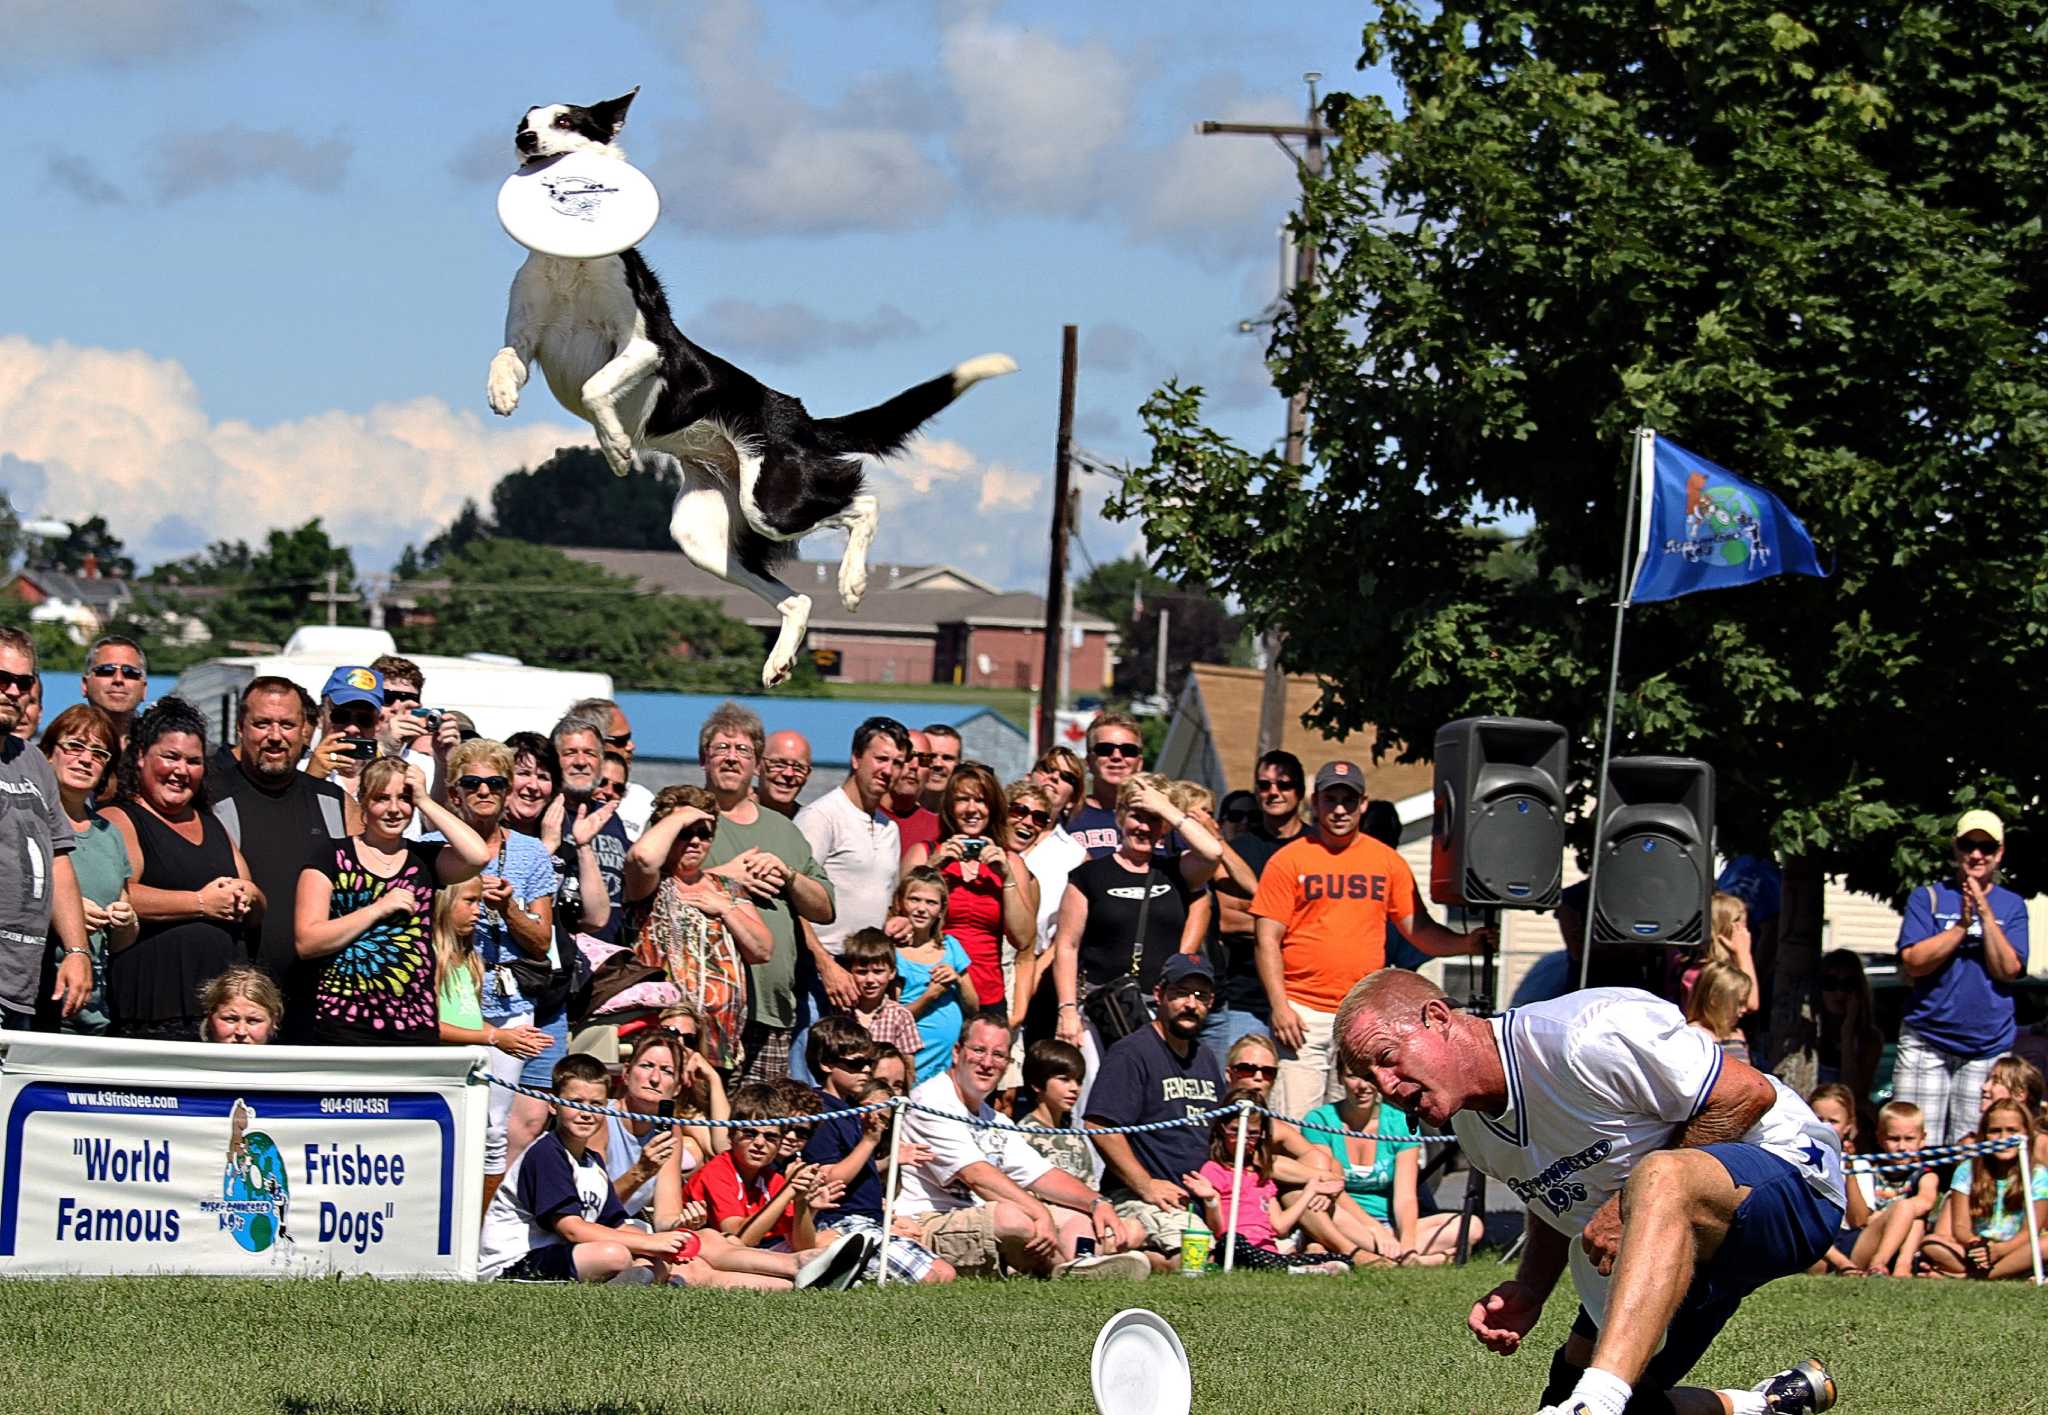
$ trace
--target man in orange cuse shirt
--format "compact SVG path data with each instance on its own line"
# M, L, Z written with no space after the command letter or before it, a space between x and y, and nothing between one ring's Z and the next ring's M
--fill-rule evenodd
M1386 924L1390 921L1419 950L1436 957L1473 953L1486 933L1457 934L1435 923L1421 907L1412 870L1394 850L1359 831L1366 800L1363 770L1350 761L1325 763L1314 779L1313 804L1317 829L1278 850L1265 866L1250 911L1255 921L1258 972L1271 1008L1272 1030L1282 1055L1271 1104L1281 1113L1297 1117L1341 1093L1331 1029L1337 1009L1353 985L1385 965Z

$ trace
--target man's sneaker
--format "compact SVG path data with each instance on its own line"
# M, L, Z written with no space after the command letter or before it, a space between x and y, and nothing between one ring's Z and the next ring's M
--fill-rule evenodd
M1819 1360L1809 1358L1753 1387L1754 1392L1763 1396L1767 1409L1787 1415L1809 1415L1813 1412L1824 1412L1833 1407L1837 1399L1836 1383Z
M863 1231L839 1237L821 1253L800 1266L794 1285L798 1290L819 1287L844 1291L861 1275L878 1250L878 1240Z
M1120 1252L1108 1254L1096 1254L1075 1259L1055 1269L1054 1276L1061 1278L1123 1279L1130 1280L1148 1278L1152 1272L1151 1264L1144 1254L1139 1252Z

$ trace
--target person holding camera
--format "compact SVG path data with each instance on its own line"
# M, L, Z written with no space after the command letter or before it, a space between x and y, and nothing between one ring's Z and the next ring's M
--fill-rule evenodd
M1954 1144L1978 1126L1978 1099L1996 1058L2011 1048L2017 1034L2012 985L2026 973L2029 949L2027 908L2021 897L1997 883L2005 836L2001 819L1989 810L1974 809L1958 818L1953 837L1954 873L1950 879L1925 886L1908 897L1897 945L1901 970L1914 984L1903 1019L1893 1083L1894 1097L1921 1107L1930 1145Z
M928 864L950 880L945 931L959 941L970 959L968 977L984 1010L1006 1007L1004 945L1014 953L1033 948L1038 900L1037 883L1020 855L1010 846L1007 799L994 773L984 763L960 762L949 775L940 804L940 841L935 847L913 846L901 856L903 873Z

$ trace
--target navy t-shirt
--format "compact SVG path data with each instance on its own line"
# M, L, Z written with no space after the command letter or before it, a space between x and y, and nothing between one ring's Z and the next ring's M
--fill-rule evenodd
M827 1090L818 1087L817 1093L827 1114L820 1118L802 1152L804 1162L830 1165L839 1163L861 1144L864 1132L864 1116L833 1115L829 1112L852 1110L851 1106ZM883 1218L884 1193L877 1166L871 1157L849 1183L835 1209L816 1215L818 1228L831 1228L834 1217L867 1217L879 1225Z
M619 1227L628 1217L606 1172L602 1156L587 1148L580 1160L573 1160L557 1135L545 1133L535 1141L524 1156L518 1181L518 1205L536 1224L552 1229L556 1220L573 1217L606 1227ZM579 1184L579 1165L585 1182Z
M1975 1058L1996 1056L2012 1047L2017 1031L2011 989L1990 976L1985 960L1982 918L1974 920L1956 952L1934 973L1916 980L1903 1022L1933 1046L1953 1055ZM1954 881L1918 888L1907 899L1897 946L1900 951L1954 926L1962 917L1962 897ZM2026 903L2012 891L1993 885L1987 892L1988 905L2016 953L2023 974L2030 954Z
M1092 860L1115 852L1121 844L1121 831L1114 811L1089 802L1073 813L1066 824L1069 835L1086 850Z
M615 814L598 832L591 842L611 904L609 919L602 928L589 928L583 924L580 878L575 852L568 845L568 828L565 824L563 847L556 856L561 876L556 898L555 920L558 932L564 937L571 938L578 933L587 933L606 942L615 942L623 924L623 866L630 843L623 826Z
M1147 1124L1201 1114L1218 1106L1227 1086L1220 1066L1212 1050L1196 1042L1185 1059L1173 1051L1155 1026L1146 1026L1115 1043L1108 1051L1089 1096L1086 1120L1112 1126ZM1178 1183L1184 1173L1199 1170L1209 1156L1208 1127L1183 1126L1127 1137L1140 1164L1153 1177Z

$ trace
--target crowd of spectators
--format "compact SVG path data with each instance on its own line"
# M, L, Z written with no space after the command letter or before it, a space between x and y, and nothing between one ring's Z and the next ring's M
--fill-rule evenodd
M243 1044L484 1046L494 1075L486 1147L486 1275L772 1287L1013 1272L1136 1276L1177 1266L1191 1213L1221 1234L1232 1211L1247 1264L1311 1269L1440 1263L1478 1228L1433 1208L1406 1117L1336 1061L1331 1020L1349 988L1380 967L1475 951L1489 940L1433 921L1358 763L1328 762L1311 781L1287 751L1262 756L1251 789L1224 797L1146 771L1141 724L1113 711L1012 783L963 755L954 731L871 717L853 735L845 781L811 792L812 744L728 701L701 725L702 782L650 790L633 780L633 727L617 703L596 698L498 742L432 701L420 666L396 656L334 670L317 698L286 678L256 677L242 692L232 741L210 744L204 718L175 696L151 702L141 649L115 638L91 647L83 702L42 726L33 641L0 630L0 785L11 860L39 862L0 922L0 1021L10 1028ZM1865 1121L1882 1040L1857 955L1829 953L1819 981L1823 1075L1850 1145L1864 1132L1890 1150L2038 1130L2041 1073L2015 1060L2012 987L2027 963L2026 910L1997 880L2004 827L1975 810L1957 822L1955 875L1910 899L1898 954L1912 988L1889 1107ZM1885 1175L1865 1189L1836 1271L2015 1271L2012 1222L2026 1202L2005 1159L1990 1156L1952 1175ZM1761 992L1744 898L1717 895L1709 945L1634 974L1735 1055L1753 1042ZM1256 1117L1239 1201L1219 1159L1236 1126L1098 1132L1198 1116L1241 1098L1304 1121ZM1524 982L1518 1003L1576 987L1564 950ZM903 1175L894 1231L885 1231L881 1174L894 1143ZM999 1115L1078 1135L1003 1134L970 1125ZM918 1109L840 1115L903 1094ZM1582 893L1559 911L1568 938L1587 905ZM627 1116L590 1116L562 1102L609 1102ZM730 1119L778 1119L777 1128L726 1130Z

